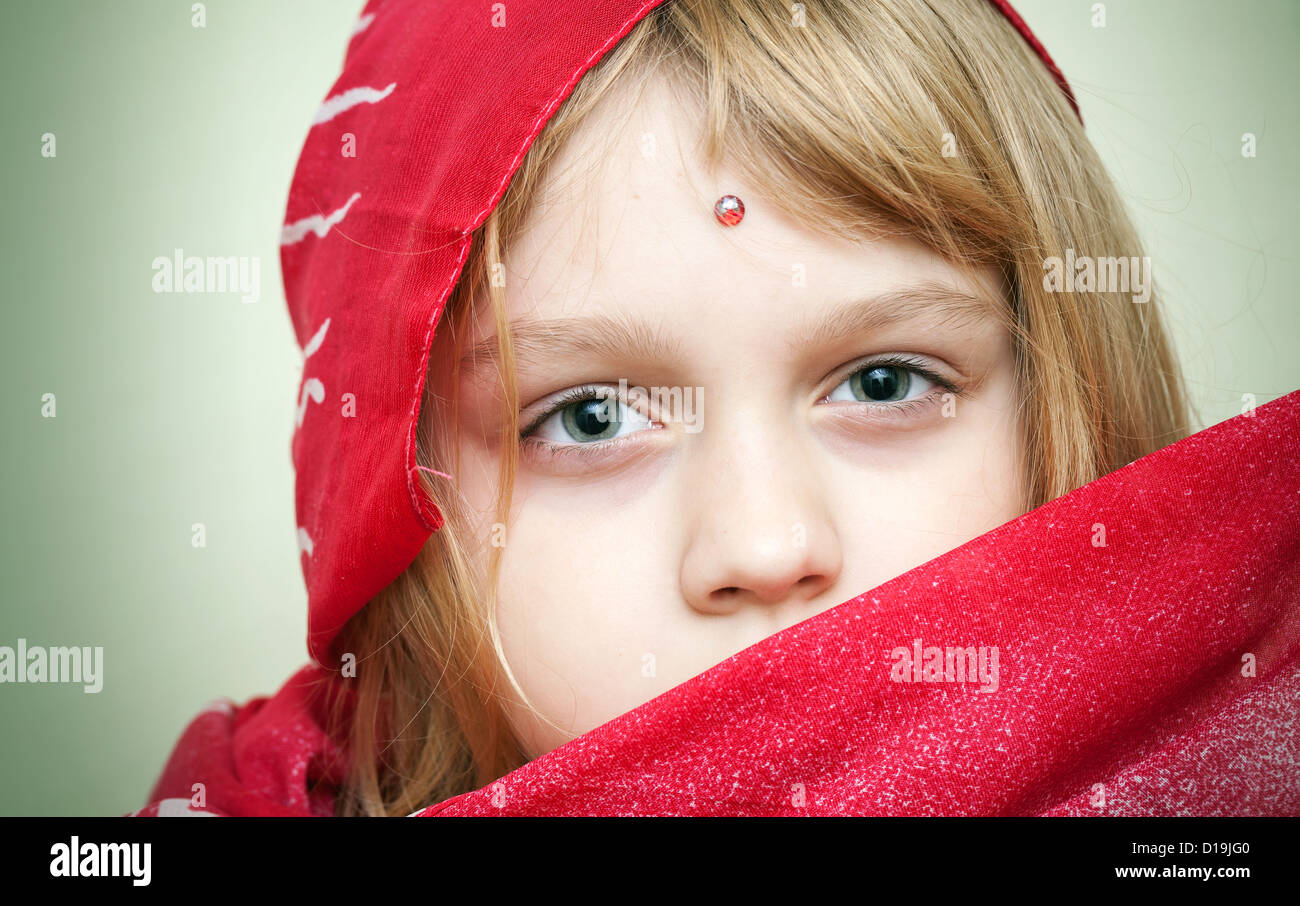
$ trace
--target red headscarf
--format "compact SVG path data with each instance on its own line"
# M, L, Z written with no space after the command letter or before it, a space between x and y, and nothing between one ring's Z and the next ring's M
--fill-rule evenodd
M293 443L299 545L309 600L309 651L320 664L336 663L329 649L341 626L409 566L443 518L418 481L415 432L433 332L467 255L472 234L498 202L535 137L588 69L662 0L602 0L596 3L514 0L498 22L483 9L452 2L371 0L357 25L342 72L314 120L293 180L282 236L282 270L295 332L306 356ZM1018 15L1004 0L991 0L1040 55L1077 114L1077 105L1061 73Z

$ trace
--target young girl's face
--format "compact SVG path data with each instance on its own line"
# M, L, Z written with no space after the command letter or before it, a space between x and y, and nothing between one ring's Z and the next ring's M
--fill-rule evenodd
M648 82L639 98L604 104L566 147L527 228L509 251L505 287L517 358L523 438L502 437L491 313L481 312L459 386L459 473L451 477L480 516L477 550L485 565L493 542L504 543L498 617L510 668L547 721L516 706L510 719L533 758L687 680L743 649L940 555L1022 513L1014 348L1006 330L980 300L1000 292L993 268L969 278L918 242L897 238L850 243L803 227L779 213L773 199L727 170L704 173L691 149L697 123L676 106L662 83ZM521 445L510 522L494 533L498 459L509 442ZM712 208L723 194L738 194L747 209L739 226L722 226Z

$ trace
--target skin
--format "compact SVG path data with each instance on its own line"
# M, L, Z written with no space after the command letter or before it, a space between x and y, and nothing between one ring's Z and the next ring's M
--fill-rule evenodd
M730 171L705 172L690 149L697 124L651 79L635 102L606 102L566 147L505 267L509 318L549 323L606 316L644 323L676 351L669 357L652 352L644 341L609 352L544 335L518 348L545 353L519 362L521 428L527 428L570 387L691 387L697 411L655 412L652 399L624 407L605 402L606 435L592 435L593 403L569 404L569 413L590 416L574 436L557 409L529 439L503 437L494 369L481 357L451 391L460 394L456 484L477 517L482 563L488 560L503 443L522 443L505 542L497 616L509 665L545 720L516 705L509 717L529 757L536 757L680 684L750 645L858 595L1022 514L1013 340L992 313L957 317L939 304L907 312L895 297L865 309L907 316L891 324L799 341L845 303L923 286L996 295L1000 285L992 268L967 274L905 237L851 242L818 233L782 215L768 196ZM875 359L906 354L956 386L957 395L905 367L872 372ZM734 193L747 205L743 223L729 229L713 219L713 202ZM471 344L494 343L495 329L485 305L481 319L469 326ZM449 331L440 331L434 346L448 356ZM654 135L655 155L644 155L646 133ZM853 375L877 377L874 393Z

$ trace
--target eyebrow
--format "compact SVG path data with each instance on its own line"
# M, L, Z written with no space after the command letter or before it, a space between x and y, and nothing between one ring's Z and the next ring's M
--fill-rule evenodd
M793 354L806 347L830 344L851 337L870 334L901 322L917 319L927 319L939 327L957 329L1000 315L1000 309L995 300L983 294L974 294L939 283L927 282L862 299L841 303L835 306L812 327L795 333L787 341L787 352Z
M956 329L999 315L999 307L995 299L931 281L837 304L814 323L793 332L786 340L787 353L794 354L809 346L827 345L856 336L867 335L904 321L923 319L936 326ZM512 321L509 328L517 364L520 368L587 355L630 361L669 362L681 360L681 342L649 324L623 316L599 315L544 319L529 316ZM474 373L496 367L500 355L495 334L469 348L461 358L461 367Z

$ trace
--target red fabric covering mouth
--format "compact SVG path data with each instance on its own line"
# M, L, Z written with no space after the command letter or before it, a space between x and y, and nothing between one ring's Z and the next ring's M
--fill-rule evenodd
M1147 815L1295 815L1300 809L1300 514L1300 390L1154 452L879 586L757 643L652 700L524 765L489 786L434 804L419 814L430 816ZM330 791L339 783L337 751L323 734L309 691L326 674L308 666L274 696L203 712L187 729L141 814L190 814L193 783L204 783L207 813L231 815L331 815ZM905 681L898 650L910 650L970 646L998 653L996 691L990 682Z

